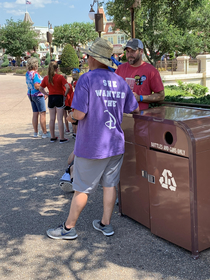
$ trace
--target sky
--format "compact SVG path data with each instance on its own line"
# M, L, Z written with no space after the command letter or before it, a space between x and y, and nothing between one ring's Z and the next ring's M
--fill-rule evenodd
M28 0L32 3L26 5L26 0L8 0L6 1L0 0L0 25L5 24L7 19L13 19L14 21L23 20L27 8L27 10L35 26L48 26L48 20L52 25L52 27L75 22L93 22L89 19L88 15L90 8L90 4L93 5L93 0ZM95 3L93 7L96 12L97 10L97 3ZM103 2L105 3L109 0L105 0Z

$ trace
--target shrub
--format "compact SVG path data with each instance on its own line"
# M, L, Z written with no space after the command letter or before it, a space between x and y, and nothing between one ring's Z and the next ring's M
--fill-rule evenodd
M16 72L16 74L24 74L25 76L26 72L26 69L17 69Z
M67 75L70 75L73 68L79 68L79 60L75 51L73 47L69 44L66 44L64 48L62 53L61 58L60 70Z
M11 73L12 71L13 70L9 67L4 67L6 68L0 68L0 73Z
M9 65L9 61L6 54L4 54L3 59L3 64L2 62L1 67L7 67Z
M45 67L48 67L50 63L50 55L48 51L46 54L45 65Z
M179 88L186 92L191 94L195 96L203 96L208 92L208 88L199 84L192 83L184 84L183 82L179 81L178 82Z
M39 73L42 77L47 76L48 69L46 68L39 68L38 71Z

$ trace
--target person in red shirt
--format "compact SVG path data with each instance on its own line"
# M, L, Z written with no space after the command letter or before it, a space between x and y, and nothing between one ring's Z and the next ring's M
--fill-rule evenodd
M148 109L150 103L159 101L163 101L165 96L164 91L164 87L159 73L155 67L150 64L145 62L142 60L143 50L143 44L141 40L137 39L130 39L127 43L124 49L126 50L126 57L128 62L121 64L115 72L125 80L128 78L135 78L135 84L133 90L133 92L139 105L140 110Z
M66 119L69 112L70 114L71 106L72 102L74 93L72 85L69 83L68 83L70 87L70 89L67 95L65 100L64 115L63 114L64 118L64 121L66 129L65 132L66 134L70 134L69 125L68 121ZM67 75L65 74L63 74L63 76L67 81ZM64 89L65 91L65 88Z
M69 140L64 138L63 112L64 111L65 103L65 99L70 89L70 87L68 83L65 78L61 75L58 74L58 65L56 61L51 61L48 68L48 76L45 76L40 86L39 90L44 94L49 96L48 101L48 105L50 116L50 121L49 125L51 136L50 142L54 142L58 139L55 136L55 123L56 115L57 113L58 129L59 129L60 143L65 143L69 141ZM49 94L45 91L44 87L47 87L49 91Z

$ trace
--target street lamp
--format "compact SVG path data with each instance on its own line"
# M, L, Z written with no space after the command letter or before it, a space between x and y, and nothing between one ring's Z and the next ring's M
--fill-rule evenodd
M49 20L48 22L48 30L46 34L47 36L47 42L49 43L50 49L50 59L52 59L52 54L53 50L52 49L54 48L51 48L52 40L52 35L54 31L53 27L52 29L52 24L50 24Z
M88 14L90 19L93 20L95 19L95 30L98 32L99 36L100 37L101 37L101 33L103 30L103 14L101 13L99 13L99 1L97 0L93 0L93 4L91 5L90 3L91 8L89 12L89 14ZM97 4L97 12L96 14L94 10L93 7L96 2Z
M139 5L139 8L141 4L141 0L134 0L134 3L130 6L131 20L131 34L132 38L135 38L135 27L134 12L134 8L137 8ZM125 5L127 1L128 0L125 0Z

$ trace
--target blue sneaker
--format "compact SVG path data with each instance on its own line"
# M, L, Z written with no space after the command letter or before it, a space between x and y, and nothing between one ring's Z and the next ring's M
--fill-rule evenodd
M100 231L106 236L110 236L114 234L114 232L113 228L111 224L109 225L105 225L103 228L100 224L100 220L94 220L92 224L93 224L93 226L96 230Z
M47 230L46 232L48 236L49 237L53 239L76 239L78 236L75 228L71 228L69 231L65 230L64 223L63 224L58 227L59 228L51 229Z

